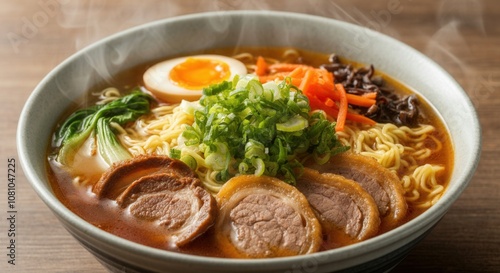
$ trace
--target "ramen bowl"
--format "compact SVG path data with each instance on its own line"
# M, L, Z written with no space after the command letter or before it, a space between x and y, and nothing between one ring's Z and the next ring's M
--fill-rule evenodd
M476 168L480 151L480 128L474 108L466 93L452 77L430 59L405 44L379 33L359 26L327 18L291 13L260 11L236 11L194 14L154 22L127 30L97 42L78 52L59 65L42 80L29 98L22 112L17 133L19 158L27 178L36 192L69 232L109 270L117 272L356 272L373 272L389 270L402 260L445 214L467 186ZM80 100L93 85L108 80L119 72L135 66L169 56L181 55L209 48L226 48L239 46L262 47L294 47L317 52L334 52L348 59L370 64L408 86L424 97L440 116L450 134L455 153L451 178L446 191L437 203L410 222L388 232L362 242L339 248L306 255L282 258L246 259L214 258L177 253L145 246L105 232L82 219L64 206L54 193L48 180L47 165L47 148L51 140L52 131L62 114L76 101Z

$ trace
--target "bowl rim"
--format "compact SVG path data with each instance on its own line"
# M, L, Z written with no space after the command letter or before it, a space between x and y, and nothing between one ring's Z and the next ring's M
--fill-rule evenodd
M406 44L382 33L354 24L323 16L281 11L243 10L235 11L216 11L196 13L171 17L150 22L126 29L101 39L79 50L66 59L49 72L40 82L29 97L21 112L17 132L17 146L18 154L23 171L27 179L37 194L55 215L96 239L134 253L147 253L148 257L165 259L182 263L194 263L204 265L208 265L221 262L227 265L239 266L243 264L255 266L264 265L269 269L269 263L278 266L288 265L292 262L296 262L304 258L322 260L338 260L347 257L356 250L361 249L366 253L379 249L381 242L386 242L382 245L389 245L401 238L410 236L416 231L423 228L431 222L436 222L440 219L434 219L432 215L443 215L468 185L474 173L479 161L481 149L481 130L476 111L468 95L462 88L442 67L420 52ZM121 37L146 29L175 22L201 19L220 15L225 16L272 16L295 20L326 21L330 23L366 31L377 38L397 45L410 51L421 60L436 68L445 77L454 84L451 88L455 89L464 99L470 111L474 125L473 131L475 141L472 145L474 152L471 158L476 158L466 165L468 170L456 187L448 188L437 204L433 206L411 221L395 229L362 242L340 248L299 256L276 258L252 259L242 259L207 257L173 252L146 246L128 240L102 230L87 222L71 211L59 201L51 190L50 185L45 185L33 170L34 163L29 159L29 152L26 148L25 129L29 121L25 111L33 106L42 92L45 85L66 66L82 56L88 51Z

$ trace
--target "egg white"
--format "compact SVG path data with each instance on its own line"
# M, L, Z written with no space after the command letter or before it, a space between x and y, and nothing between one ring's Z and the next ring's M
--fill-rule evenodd
M217 60L226 63L229 67L230 74L229 81L236 75L242 76L247 74L246 66L241 62L233 58L225 56L209 54L203 55L196 55L176 58L160 62L152 66L144 73L143 78L144 84L147 89L160 100L167 102L174 103L179 102L184 99L184 100L193 101L199 99L202 95L202 89L198 90L190 90L177 85L169 78L170 71L177 65L184 62L189 58L199 58Z

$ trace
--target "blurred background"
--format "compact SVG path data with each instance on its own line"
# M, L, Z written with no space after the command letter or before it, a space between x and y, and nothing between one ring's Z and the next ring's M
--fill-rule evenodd
M74 53L100 39L126 29L156 20L187 14L211 11L246 10L276 10L311 14L336 19L363 26L381 32L410 45L434 60L452 75L468 93L478 112L483 130L482 158L477 172L468 188L450 211L423 242L419 244L393 272L500 272L500 188L498 184L500 156L500 123L496 118L500 113L500 1L492 0L378 0L367 1L355 0L332 1L320 0L277 0L271 1L219 0L123 1L101 0L70 0L0 1L0 55L2 62L0 69L0 135L1 139L0 154L4 164L1 177L7 177L7 159L17 159L15 132L19 115L26 100L34 88L55 66ZM16 266L8 265L6 255L8 222L4 220L7 216L7 183L0 182L0 257L0 272L105 272L103 267L64 230L31 188L22 174L21 166L17 165L16 182L18 213L17 225Z

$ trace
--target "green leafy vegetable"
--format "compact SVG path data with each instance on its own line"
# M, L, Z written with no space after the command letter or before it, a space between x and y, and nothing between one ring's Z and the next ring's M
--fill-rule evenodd
M219 173L217 179L224 182L238 173L243 174L268 175L281 177L289 183L293 184L303 165L298 161L300 155L310 154L322 161L327 160L333 154L347 150L336 138L334 126L320 113L310 114L309 102L306 96L286 80L278 84L273 82L261 84L255 75L248 75L241 78L236 77L232 82L228 81L205 88L200 103L203 108L194 110L194 123L183 132L184 143L188 146L196 146L204 155L206 164Z
M71 165L75 155L86 140L92 135L96 136L98 150L103 159L109 164L132 157L125 148L120 144L111 125L113 123L121 125L134 121L139 117L149 112L151 97L139 90L133 90L130 94L117 99L102 105L95 105L84 109L78 110L69 116L56 132L54 136L54 146L60 148L58 154L57 160L62 164L67 165Z

